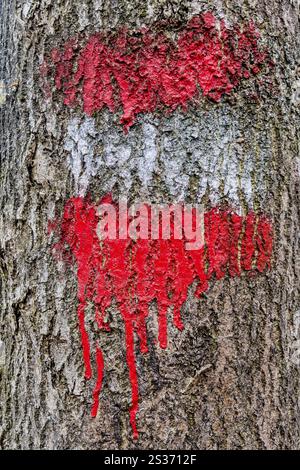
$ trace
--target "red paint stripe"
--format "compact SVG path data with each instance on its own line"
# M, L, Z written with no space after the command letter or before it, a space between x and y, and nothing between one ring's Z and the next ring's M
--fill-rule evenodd
M97 346L96 351L97 375L97 379L94 390L93 394L94 402L91 411L91 415L92 417L96 417L98 411L99 405L99 397L102 387L103 377L104 365L104 361L102 351Z
M175 240L173 231L169 240L163 240L161 232L159 240L105 240L100 243L96 233L98 219L95 206L85 199L79 197L70 199L65 208L60 229L60 241L56 247L64 252L69 247L77 263L78 291L78 313L87 379L91 377L89 338L84 325L84 313L87 302L94 302L97 322L101 329L109 330L109 324L105 317L107 307L111 306L112 298L116 299L124 321L126 338L126 356L131 386L132 403L130 410L130 420L134 436L137 437L136 419L139 395L135 353L135 333L139 341L139 350L144 353L148 351L146 322L149 311L148 307L151 300L157 300L159 329L158 335L159 343L162 348L167 348L168 325L167 316L169 308L173 306L173 323L179 329L183 328L180 312L182 305L186 301L189 287L195 279L199 280L197 297L206 291L213 276L221 280L227 273L231 276L241 275L241 270L250 271L256 270L261 272L270 266L273 240L271 223L264 217L259 217L252 213L242 217L227 210L213 209L204 215L205 247L192 251L186 251L185 240ZM96 356L98 374L94 392L93 417L97 412L103 375L103 359L101 351L97 347Z
M242 26L237 24L230 28L225 26L224 21L219 21L210 12L194 17L175 34L176 38L172 41L168 35L154 27L130 32L124 29L114 34L93 34L82 47L77 39L71 39L62 48L54 49L43 65L41 73L53 78L57 90L63 93L65 104L69 106L81 106L89 116L105 107L111 111L122 110L121 122L126 130L134 123L138 114L163 109L172 111L179 107L185 111L189 103L199 103L199 88L203 96L218 102L224 94L229 94L243 80L257 75L264 66L270 64L266 52L259 44L259 34L253 22Z
M167 313L170 302L168 296L169 292L167 283L171 276L169 271L170 245L167 240L157 240L158 249L156 253L156 259L154 263L154 281L153 286L155 290L152 295L156 297L158 310L158 340L161 348L166 350L167 344Z
M79 303L78 308L79 330L80 330L83 353L83 356L85 368L85 377L88 381L92 376L92 372L90 360L90 347L88 334L85 327L85 308L86 304L83 300L83 302Z

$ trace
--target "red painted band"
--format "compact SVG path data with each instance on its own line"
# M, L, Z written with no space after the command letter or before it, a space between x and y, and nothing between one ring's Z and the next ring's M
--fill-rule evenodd
M156 299L159 315L159 343L162 348L167 348L167 314L169 309L173 307L173 323L180 331L183 327L180 312L181 307L186 300L189 286L197 279L198 283L196 294L199 298L209 287L209 280L223 278L227 273L231 276L241 275L242 270L263 272L270 265L273 242L271 223L264 217L256 215L252 212L243 217L227 210L213 209L204 215L205 246L196 250L186 250L185 241L171 237L168 241L161 238L157 240L106 239L100 242L95 229L99 221L95 206L86 199L78 197L69 200L65 207L60 227L60 241L55 248L66 254L70 249L77 266L78 290L78 313L83 349L86 379L91 377L90 353L89 339L84 324L84 315L86 303L91 301L95 307L95 319L100 329L109 331L109 325L106 318L106 310L111 304L113 297L117 302L125 324L126 344L126 356L131 386L131 396L130 421L134 436L137 437L136 417L139 397L135 353L135 334L139 341L139 348L142 353L148 352L146 322L150 300ZM96 416L98 407L104 367L102 353L97 346L96 355L98 375L94 391L94 402L91 415ZM113 201L108 197L105 202Z
M203 96L218 102L224 94L228 94L242 81L258 74L263 66L268 63L267 54L259 45L259 34L253 23L241 26L226 27L224 21L219 21L209 12L192 18L172 39L164 32L149 28L130 32L124 29L114 34L97 33L90 37L84 46L80 47L78 38L69 40L62 48L52 50L51 54L42 66L41 73L44 78L53 77L56 89L64 94L64 103L69 106L82 106L85 113L91 115L105 107L114 112L118 109L122 110L121 122L127 131L134 123L138 114L163 109L172 111L179 107L185 110L189 103L198 103L201 91ZM50 87L48 80L46 86L48 95Z

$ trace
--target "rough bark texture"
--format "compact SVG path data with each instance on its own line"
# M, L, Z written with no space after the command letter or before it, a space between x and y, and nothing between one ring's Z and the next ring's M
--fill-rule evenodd
M299 290L299 160L298 156L299 120L299 13L297 0L126 1L100 0L0 0L1 47L0 62L1 146L0 189L0 277L1 296L0 339L0 442L3 449L105 449L109 448L226 449L288 449L300 447ZM205 206L223 201L246 211L250 208L265 212L273 222L275 243L271 270L261 275L215 281L205 297L197 301L191 293L183 313L185 328L181 333L170 326L169 347L164 351L153 345L149 354L137 356L140 387L139 440L133 441L129 422L130 390L125 355L123 323L115 310L112 331L101 339L106 367L100 412L95 420L89 416L93 383L85 383L77 321L76 268L67 268L53 257L47 228L49 220L62 212L66 199L86 187L94 198L108 191L169 201L183 197L189 202L201 201ZM231 22L255 21L275 63L272 73L273 87L263 87L256 102L248 98L255 85L251 80L219 104L208 103L186 114L177 111L170 117L151 115L140 116L127 138L108 111L100 113L94 119L81 117L58 101L45 101L40 87L39 66L52 47L59 45L78 31L90 32L115 29L124 24L136 28L164 19L172 18L184 22L195 14L209 10ZM100 154L106 156L93 173L80 164L84 158L78 146L80 139L86 143L96 166ZM156 335L155 306L148 326L150 338ZM87 327L94 340L98 334L90 320ZM152 158L154 163L144 176L144 167ZM128 147L132 156L120 162Z

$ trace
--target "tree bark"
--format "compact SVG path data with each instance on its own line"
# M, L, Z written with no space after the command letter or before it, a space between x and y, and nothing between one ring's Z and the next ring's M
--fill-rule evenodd
M0 441L2 449L300 449L299 271L299 71L299 3L295 0L215 0L194 2L178 0L121 1L83 0L2 0L0 4L1 47L0 62L1 149L0 186L0 285L1 289L0 346ZM157 336L156 309L152 304L147 326L151 345L147 356L136 351L140 395L138 417L139 440L133 439L129 421L131 393L125 354L124 325L117 307L111 307L112 327L109 333L98 333L88 313L85 326L93 342L100 336L106 366L98 416L92 420L90 412L94 381L85 382L77 314L77 287L76 266L67 265L53 256L53 237L48 230L49 221L62 214L66 199L87 190L94 200L112 190L116 197L122 192L131 198L148 197L152 200L200 202L207 208L220 203L229 205L244 214L252 210L266 214L273 223L274 243L271 269L260 273L212 281L206 295L197 300L191 290L182 312L185 329L178 332L170 323L168 348L162 351L153 339ZM55 94L53 100L44 98L39 70L49 52L76 34L89 35L96 31L116 31L123 25L135 30L162 20L175 20L180 24L207 10L231 24L254 21L261 34L261 41L276 64L270 69L271 85L262 87L256 100L250 99L257 86L255 80L242 82L237 90L217 103L208 101L185 112L178 109L171 114L160 116L158 112L141 114L126 136L113 114L105 110L90 118L65 106ZM121 162L127 151L131 156Z

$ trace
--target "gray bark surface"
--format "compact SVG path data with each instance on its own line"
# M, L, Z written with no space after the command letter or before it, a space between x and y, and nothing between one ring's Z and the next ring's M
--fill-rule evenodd
M299 4L297 0L198 1L156 0L143 1L109 0L0 0L0 351L0 446L4 449L300 449L299 206ZM183 195L191 203L201 194L201 202L207 206L223 190L225 202L265 212L274 222L274 249L271 271L253 277L227 278L212 283L204 298L197 299L191 294L183 309L184 332L169 326L169 347L165 352L154 345L147 356L137 354L140 395L140 409L138 415L139 441L132 440L128 410L131 398L125 354L123 323L117 310L113 311L112 331L101 339L106 366L100 411L94 421L90 416L93 382L85 382L76 311L77 300L76 267L66 267L54 258L51 249L53 241L47 230L49 220L62 212L65 201L83 184L94 198L108 191L128 193L133 198L141 194L167 202ZM184 22L195 14L209 9L232 23L255 20L275 62L272 89L264 88L257 103L248 99L254 83L241 85L241 90L219 104L210 103L187 114L176 111L171 117L141 116L127 140L113 116L104 111L94 118L98 132L86 134L96 162L100 146L113 145L112 155L116 158L127 144L134 149L134 156L121 167L104 161L91 182L90 174L75 176L69 163L64 136L69 132L68 151L76 152L76 129L87 124L59 100L44 102L39 81L39 67L46 53L76 33L115 29L124 24L134 28L172 17ZM139 170L137 156L146 156L150 144L156 148L156 169L150 184L145 190L136 175ZM157 336L154 306L148 326L150 338ZM87 326L94 342L98 333L90 319ZM75 131L68 130L68 122L73 116ZM232 186L233 173L238 189ZM224 167L224 154L230 163Z

